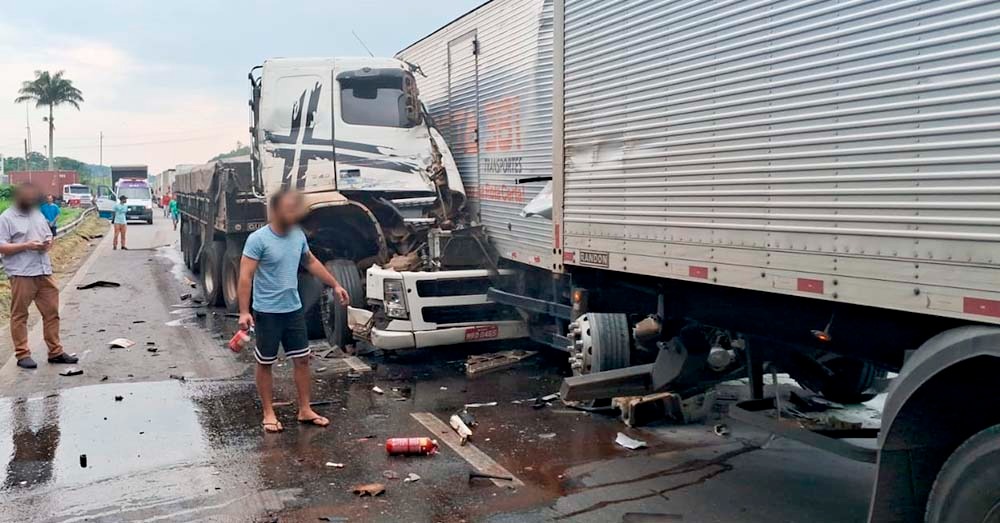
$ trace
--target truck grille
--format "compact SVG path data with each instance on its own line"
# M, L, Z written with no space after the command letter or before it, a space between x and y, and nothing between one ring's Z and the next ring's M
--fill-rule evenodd
M421 313L425 321L440 324L477 323L519 319L517 312L508 306L494 303L484 304L423 307Z
M420 280L416 282L417 292L420 297L446 297L470 295L480 295L485 294L491 285L490 277L483 277L479 278L460 278L436 280Z

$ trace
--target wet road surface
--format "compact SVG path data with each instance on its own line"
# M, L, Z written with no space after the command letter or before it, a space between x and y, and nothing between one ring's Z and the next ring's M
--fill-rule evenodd
M658 514L662 521L863 521L873 469L735 425L732 438L718 438L704 425L626 430L616 419L572 410L557 403L536 410L530 399L556 391L566 364L558 355L535 357L512 369L467 380L462 369L466 353L459 349L394 356L364 356L370 373L340 364L344 360L313 358L316 410L334 420L327 429L296 425L294 405L277 409L287 431L278 435L262 434L249 354L234 355L223 346L234 326L220 311L201 311L179 297L189 291L169 223L159 218L154 226L134 225L129 228L131 252L112 251L106 239L63 293L63 329L67 350L82 355L83 376L65 377L44 363L31 374L6 363L0 373L0 521L316 521L321 517L343 517L345 521L571 521L621 521L626 513ZM469 463L445 445L435 457L389 457L383 449L386 437L435 436L411 414L428 412L444 422L467 403L498 403L468 410L478 419L472 443L526 485L516 488L499 487L488 481L468 482ZM276 367L276 400L295 400L289 364ZM384 482L387 492L375 498L359 498L350 491L355 484ZM612 443L619 430L649 443L649 448L631 452ZM74 286L98 279L118 281L123 287L77 291ZM109 349L106 342L121 336L137 341L131 349ZM32 331L33 347L42 348L38 331ZM415 483L402 482L411 472L422 477Z

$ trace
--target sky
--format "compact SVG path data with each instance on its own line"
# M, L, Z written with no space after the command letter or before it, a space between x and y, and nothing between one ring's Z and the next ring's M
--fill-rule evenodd
M248 71L268 57L359 56L367 54L351 31L355 31L376 56L389 56L484 2L479 0L337 0L316 1L280 0L46 0L38 2L0 0L0 155L23 156L26 123L30 122L32 150L44 153L47 142L46 111L13 102L22 81L33 79L35 70L63 71L83 93L85 101L79 111L65 105L55 109L55 154L97 164L101 159L99 136L104 133L103 164L147 164L153 174L179 164L204 163L217 154L248 142Z

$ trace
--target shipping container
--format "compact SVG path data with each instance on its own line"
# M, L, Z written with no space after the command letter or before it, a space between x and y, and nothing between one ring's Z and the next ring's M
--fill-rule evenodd
M62 198L63 190L64 185L78 183L78 172L69 170L58 170L54 171L8 171L11 185L17 185L25 183L30 183L40 189L45 195L49 195L58 200Z

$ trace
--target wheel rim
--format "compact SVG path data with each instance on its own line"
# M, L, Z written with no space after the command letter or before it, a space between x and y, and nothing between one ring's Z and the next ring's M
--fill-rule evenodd
M215 275L212 269L211 258L206 258L206 263L207 267L203 268L203 275L206 294L211 295L215 293L216 287Z
M984 518L982 523L1000 523L1000 501L998 501L991 509Z
M235 272L233 264L229 264L223 277L223 288L224 298L227 304L235 302L237 293L237 279L235 276Z

